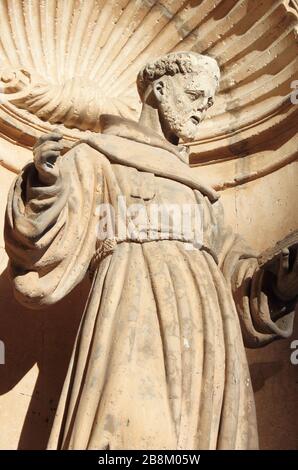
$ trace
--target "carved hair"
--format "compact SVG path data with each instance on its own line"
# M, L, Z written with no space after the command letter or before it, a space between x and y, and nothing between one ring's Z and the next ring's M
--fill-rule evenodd
M194 52L176 52L167 54L159 58L152 62L146 64L140 71L137 77L137 85L139 94L142 99L149 84L165 75L170 75L172 76L179 73L183 74L205 70L219 83L220 74L220 70L216 60L206 55L202 55Z

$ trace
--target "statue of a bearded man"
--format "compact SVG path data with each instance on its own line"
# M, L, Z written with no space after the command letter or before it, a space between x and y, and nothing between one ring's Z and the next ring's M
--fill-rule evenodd
M191 52L169 53L147 65L139 73L137 83L143 105L139 123L108 115L102 116L102 134L87 133L86 138L62 155L62 136L58 131L41 137L34 149L34 163L26 166L11 190L8 202L5 235L15 295L26 306L37 308L57 302L74 288L89 270L91 279L90 292L80 326L48 446L52 449L256 449L258 444L254 399L244 346L259 347L291 333L297 288L297 255L286 250L261 266L258 258L232 230L225 226L218 194L190 170L186 148L178 141L196 139L200 122L213 102L221 71L214 59Z

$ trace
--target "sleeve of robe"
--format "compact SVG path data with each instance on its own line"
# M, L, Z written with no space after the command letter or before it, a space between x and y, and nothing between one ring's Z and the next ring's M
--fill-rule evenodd
M11 188L8 200L5 224L5 238L6 250L10 259L9 268L16 298L25 306L34 308L55 303L62 298L80 282L86 273L96 245L96 208L101 196L102 188L100 183L101 177L100 165L93 159L88 157L88 153L83 144L71 150L59 160L60 176L55 184L47 186L40 184L35 166L30 164L26 166Z
M205 221L205 230L209 231L209 238L213 239L213 243L218 259L218 263L231 290L239 318L245 346L251 348L261 347L279 338L287 338L292 334L295 311L295 301L286 303L277 298L273 289L274 275L259 267L258 256L253 250L248 247L242 237L234 233L231 227L226 227L224 223L223 212L220 201L212 205L207 202L209 208L207 217Z

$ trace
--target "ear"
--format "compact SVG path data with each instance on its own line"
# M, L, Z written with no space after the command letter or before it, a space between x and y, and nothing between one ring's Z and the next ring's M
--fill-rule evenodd
M156 99L158 102L162 102L164 100L165 94L165 83L163 79L159 79L154 82L152 86L154 95Z

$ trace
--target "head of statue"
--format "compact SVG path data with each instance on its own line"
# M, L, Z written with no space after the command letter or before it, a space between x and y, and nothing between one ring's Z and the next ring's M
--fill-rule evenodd
M207 109L213 104L215 93L219 83L220 71L216 60L210 57L193 52L175 52L166 55L144 66L140 71L137 78L137 85L139 94L143 103L147 103L158 109L159 117L162 128L167 130L179 138L185 141L195 140L198 136L198 126L205 116Z

